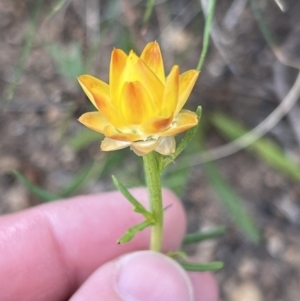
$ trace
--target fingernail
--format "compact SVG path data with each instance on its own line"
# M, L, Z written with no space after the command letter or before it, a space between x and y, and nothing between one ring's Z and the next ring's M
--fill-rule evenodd
M115 289L121 298L125 301L164 301L168 300L177 301L193 301L193 292L191 283L186 273L178 263L164 255L151 251L140 251L121 257L118 263L118 272Z

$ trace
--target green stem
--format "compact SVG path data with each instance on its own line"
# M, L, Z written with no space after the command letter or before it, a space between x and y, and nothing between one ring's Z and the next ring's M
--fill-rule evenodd
M205 25L203 39L203 45L201 53L198 64L196 70L201 71L209 45L210 39L210 33L213 19L216 1L217 0L210 0L208 4L208 8Z
M149 191L150 203L150 209L154 217L155 221L155 225L152 226L151 231L151 236L150 249L154 251L160 252L162 245L163 223L163 215L164 211L163 210L162 197L160 177L160 171L159 173L158 163L155 151L143 156L144 167Z

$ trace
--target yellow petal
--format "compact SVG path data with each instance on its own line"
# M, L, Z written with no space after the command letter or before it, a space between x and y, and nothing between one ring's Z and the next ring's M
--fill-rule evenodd
M155 111L149 95L145 89L140 82L134 81L136 82L126 82L123 87L120 103L120 109L125 120L128 124L133 125L138 125L145 121L149 120L154 114L155 116Z
M173 116L171 116L167 118L163 117L156 117L142 124L140 127L141 132L142 132L146 135L150 135L159 134L159 133L164 131L169 127L173 120Z
M144 49L140 57L144 62L157 76L164 85L165 81L165 77L164 66L159 44L156 41L154 42L148 43Z
M109 138L105 138L102 142L100 148L101 146L101 150L106 151L110 151L122 149L128 147L130 144L130 142L127 142L115 140Z
M109 124L105 118L98 112L89 112L80 116L80 117L78 120L87 127L95 131L102 133L104 133L104 130Z
M103 134L107 137L115 140L122 141L135 141L140 139L142 137L138 134L129 132L127 133L123 133L119 131L113 126L109 123L107 121L101 114L100 112L90 112L83 114L79 119L79 121L87 127L95 131L99 132ZM127 129L128 131L131 129Z
M120 81L120 85L123 86L126 82L130 82L139 81L147 91L150 96L154 106L157 110L159 112L161 105L164 90L164 86L158 78L146 64L132 51L131 51L127 58L126 65L123 72L122 77Z
M118 49L114 49L112 52L110 64L110 68L109 83L110 88L111 102L114 104L118 103L118 100L120 96L121 92L120 82L120 78L126 63L127 56L122 50Z
M155 148L155 151L163 155L170 155L174 153L176 149L176 142L174 137L172 136L170 137L164 137L161 141L159 145Z
M151 152L159 145L160 141L161 140L146 140L148 141L143 141L133 142L130 147L137 155L141 156Z
M176 117L174 124L168 129L160 134L160 136L164 137L165 136L173 136L189 129L197 125L198 123L198 119L196 113L186 110L182 110Z
M164 92L162 105L161 112L161 116L166 117L174 116L176 107L177 107L178 98L179 84L179 70L178 66L174 66L166 80L166 83Z
M109 99L110 97L109 90L109 86L104 82L92 76L88 75L82 75L78 77L78 79L79 83L87 96L96 108L99 110L97 103L92 93L91 92L92 89L97 92L99 98L105 99Z
M119 131L114 127L110 125L106 127L105 126L103 134L107 137L115 140L124 141L134 141L139 140L142 138L140 134L130 132L130 129L128 129L127 128L128 132L121 132Z
M92 102L101 113L107 121L117 128L121 130L127 127L123 118L119 112L115 108L111 103L109 97L109 92L108 85L96 78L92 76L88 75L83 75L78 78L80 84L87 95Z
M182 109L188 98L195 84L199 74L199 72L195 70L190 70L180 75L179 84L179 93L178 102L176 110L176 115Z

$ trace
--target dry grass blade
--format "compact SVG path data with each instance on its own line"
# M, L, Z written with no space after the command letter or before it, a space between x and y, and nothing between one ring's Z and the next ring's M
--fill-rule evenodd
M281 10L282 12L286 12L288 8L288 4L283 0L274 0L278 6Z
M231 5L226 14L223 20L222 24L226 30L232 30L237 24L242 13L245 8L246 4L247 4L248 0L234 0Z
M293 86L287 95L278 107L263 121L258 125L251 131L240 138L232 142L220 147L204 152L192 160L192 164L190 165L195 165L219 159L233 154L248 146L256 141L268 132L288 113L298 100L300 96L300 72Z
M291 109L296 103L300 95L300 72L294 84L294 85L278 107L264 120L251 131L238 139L220 147L205 152L195 158L191 165L195 165L219 159L231 155L248 146L256 141L272 129L285 115L289 113ZM280 62L287 66L299 69L300 71L300 60L291 58L283 52L281 48L279 47L273 34L265 22L263 16L258 7L256 0L251 0L251 4L253 12L263 35L275 55ZM221 42L220 35L220 30L215 23L212 28L211 34L214 42L221 55L228 64L231 70L235 73L234 67L229 62L227 54L227 50ZM200 0L205 11L207 0Z

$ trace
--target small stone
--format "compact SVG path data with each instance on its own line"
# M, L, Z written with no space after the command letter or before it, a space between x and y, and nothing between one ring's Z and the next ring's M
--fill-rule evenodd
M263 297L261 292L257 286L252 282L249 281L236 286L226 293L229 295L227 296L229 301L262 301Z
M0 174L6 173L19 168L20 166L20 162L15 157L9 156L1 156L0 161Z
M202 262L206 262L213 261L214 259L216 249L217 245L217 240L215 239L211 239L203 241L201 243L197 245L196 255L197 261ZM208 222L204 223L203 222L202 228L201 226L200 232L205 232L210 231L216 228L217 226Z
M73 150L69 147L68 146L64 146L61 151L60 157L60 161L66 164L66 163L70 163L74 161L75 159L75 154Z
M289 246L286 250L283 257L284 257L285 261L286 261L295 266L296 264L296 266L300 267L300 256L299 249L300 251L300 246Z
M169 49L172 48L178 52L182 52L187 49L187 45L190 45L191 37L186 31L179 27L175 26L169 26L163 33L163 38L165 45L165 47Z
M294 202L288 197L286 197L280 201L277 205L279 209L286 218L292 223L300 225L300 209L299 205L295 202Z
M285 249L285 245L283 239L277 234L275 234L268 237L266 247L270 255L275 258L280 258L283 254Z
M48 122L50 123L54 123L60 120L61 118L61 112L58 108L58 107L53 106L49 106L49 107L46 112L46 117Z
M241 262L239 266L238 271L239 274L243 279L252 277L256 274L258 270L257 266L257 262L253 259L249 258L244 258Z
M9 203L9 208L10 212L15 212L28 208L30 205L28 201L28 196L26 188L22 186L16 186L6 192L5 197L5 201L8 205Z

